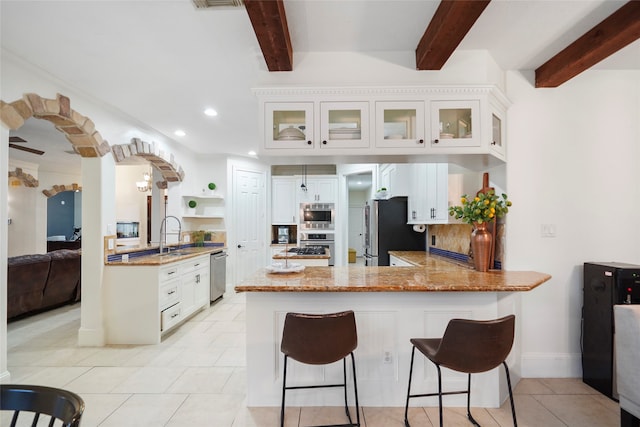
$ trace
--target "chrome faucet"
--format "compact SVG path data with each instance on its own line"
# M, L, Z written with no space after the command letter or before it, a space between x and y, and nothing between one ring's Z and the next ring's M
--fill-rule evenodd
M161 223L160 229L160 233L159 252L161 255L164 251L164 249L167 244L166 239L167 234L166 227L166 222L168 218L174 218L177 222L179 227L178 234L178 249L180 249L181 235L181 222L179 218L175 216L169 215L170 216L165 216ZM163 233L164 230L164 235Z

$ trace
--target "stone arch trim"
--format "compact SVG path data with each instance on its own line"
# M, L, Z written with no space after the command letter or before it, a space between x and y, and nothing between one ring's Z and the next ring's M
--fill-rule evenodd
M55 99L46 99L32 93L27 93L19 100L9 103L0 100L0 121L11 130L16 130L23 126L25 121L31 117L47 120L54 124L55 128L64 134L67 139L73 146L74 150L83 157L101 157L111 151L110 146L95 129L93 121L70 108L70 99L58 93Z
M49 189L42 190L42 193L48 198L54 196L59 193L67 191L82 191L82 187L76 183L71 184L63 185L54 185Z
M9 181L18 181L23 185L28 188L37 188L40 182L30 174L26 173L25 174L21 168L17 168L13 171L9 171L8 175Z
M167 182L181 182L184 178L184 172L182 168L174 162L173 154L166 153L156 150L154 143L150 143L143 141L138 138L132 138L131 143L127 144L115 145L112 148L112 154L117 164L132 158L141 158L151 163L153 167L157 168L161 173L165 182L157 182L158 188L166 188ZM165 159L169 156L169 160Z

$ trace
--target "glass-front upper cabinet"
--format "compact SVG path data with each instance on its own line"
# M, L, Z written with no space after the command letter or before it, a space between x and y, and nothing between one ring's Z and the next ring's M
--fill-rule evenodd
M386 101L376 102L376 125L375 129L376 133L375 138L377 147L425 147L425 106L424 101L408 101L404 102Z
M369 146L369 102L321 102L320 105L320 148L360 148Z
M492 118L492 132L491 149L499 154L503 156L505 155L504 136L504 131L502 115L496 111L494 111L491 116Z
M313 122L313 102L306 103L265 103L265 146L268 148L313 148L313 139L314 135Z
M480 102L476 100L474 101L431 101L431 147L472 147L481 145L480 130Z

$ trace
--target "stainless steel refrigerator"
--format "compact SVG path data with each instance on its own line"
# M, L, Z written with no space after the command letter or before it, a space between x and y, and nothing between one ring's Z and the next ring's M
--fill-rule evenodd
M364 207L364 224L365 228L364 245L365 266L390 266L388 251L426 251L426 234L414 231L413 226L407 224L407 197L396 197L385 200L369 200Z

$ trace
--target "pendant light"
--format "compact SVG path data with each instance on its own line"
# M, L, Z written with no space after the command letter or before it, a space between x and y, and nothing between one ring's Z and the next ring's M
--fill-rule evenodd
M307 187L306 185L307 181L306 177L307 173L307 169L306 165L303 165L303 176L302 183L300 187L302 191L306 192L307 191Z

